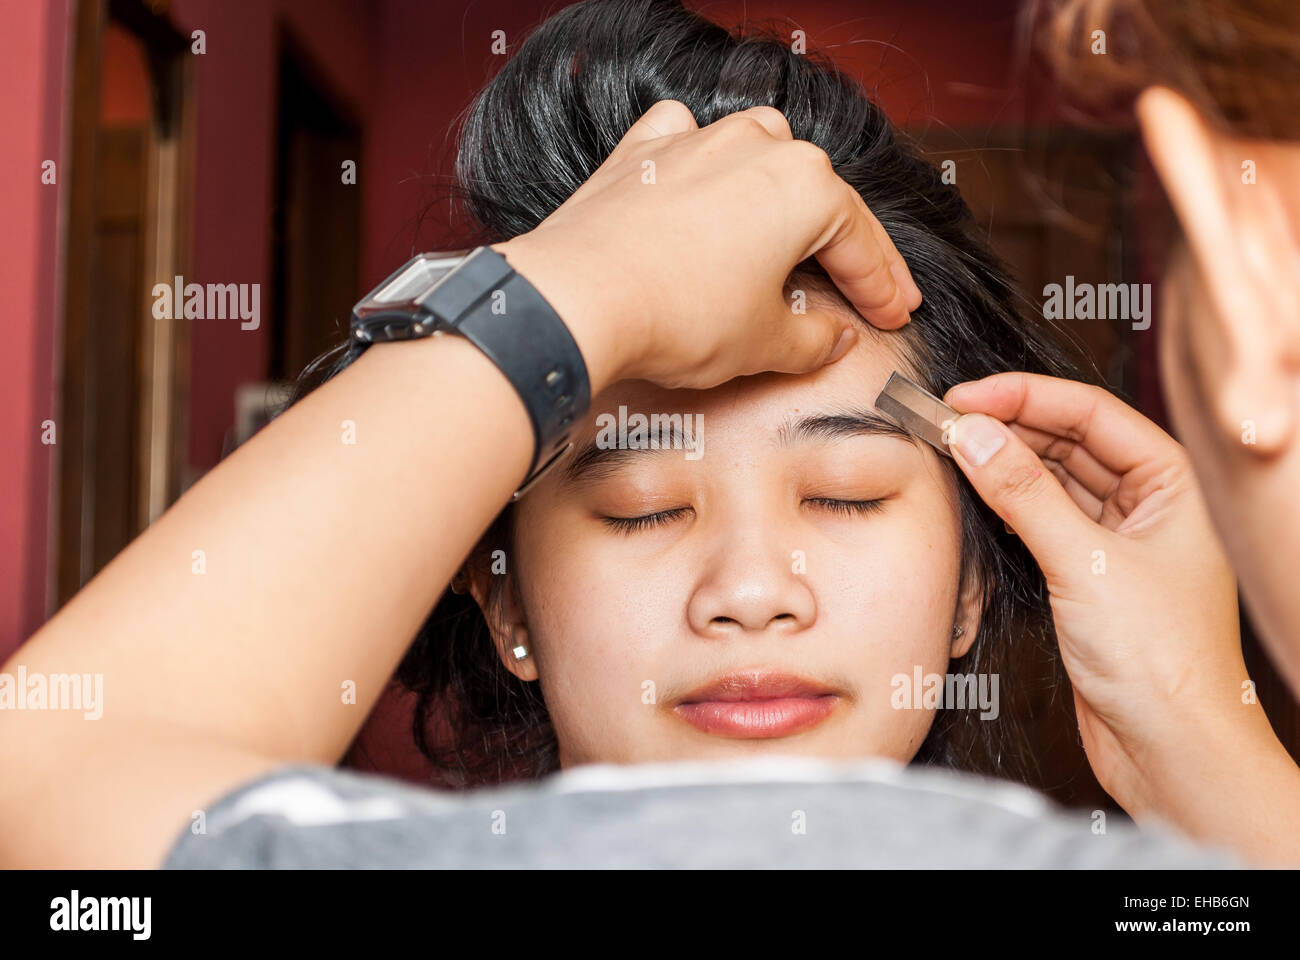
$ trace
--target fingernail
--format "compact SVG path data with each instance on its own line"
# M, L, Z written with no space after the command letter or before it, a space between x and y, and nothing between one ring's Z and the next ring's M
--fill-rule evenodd
M1006 443L1006 431L998 422L983 414L967 414L958 418L953 425L954 443L964 458L974 466L984 466Z
M852 346L857 338L857 331L851 326L846 328L841 334L832 352L826 363L832 363L841 358Z

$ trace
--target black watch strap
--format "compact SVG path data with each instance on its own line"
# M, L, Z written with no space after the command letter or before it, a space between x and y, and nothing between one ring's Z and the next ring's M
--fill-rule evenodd
M572 448L571 432L590 407L590 383L584 359L565 323L535 287L512 268L504 256L487 247L478 247L460 260L454 255L421 255L390 277L353 310L351 347L356 355L371 343L428 336L436 330L460 333L477 346L506 376L524 403L534 431L534 454L526 477L511 499L518 499Z

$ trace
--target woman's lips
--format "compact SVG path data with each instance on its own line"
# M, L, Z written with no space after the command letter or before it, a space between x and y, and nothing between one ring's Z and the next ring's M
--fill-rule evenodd
M706 733L733 738L772 738L785 736L810 728L823 720L833 709L839 697L827 695L813 698L790 698L726 702L710 701L678 705L674 710L688 723Z
M839 697L826 687L792 675L749 672L726 675L688 695L673 708L681 718L704 733L731 738L777 738L805 730L824 720L834 709Z

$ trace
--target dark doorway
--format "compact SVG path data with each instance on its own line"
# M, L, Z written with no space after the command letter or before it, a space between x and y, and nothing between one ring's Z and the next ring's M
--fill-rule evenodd
M292 38L283 34L280 45L273 258L273 303L269 379L278 381L293 380L309 361L345 336L351 308L358 298L360 250L360 198L358 182L361 141L359 123L339 101Z

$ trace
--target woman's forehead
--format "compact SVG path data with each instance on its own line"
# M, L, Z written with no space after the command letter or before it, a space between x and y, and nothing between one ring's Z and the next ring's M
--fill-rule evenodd
M596 418L604 414L617 414L622 407L630 414L702 414L720 429L730 422L755 426L765 422L773 429L791 413L813 412L825 409L874 409L874 401L894 369L915 376L901 356L901 340L888 339L892 334L875 336L861 335L852 350L837 362L805 375L768 373L736 379L707 390L667 389L645 381L624 381L611 386L593 399L584 435L596 433Z

